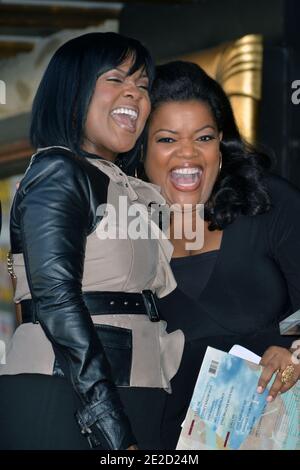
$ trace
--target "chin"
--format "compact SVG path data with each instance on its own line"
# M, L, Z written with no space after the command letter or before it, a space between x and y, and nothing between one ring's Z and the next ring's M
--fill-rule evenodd
M197 204L203 203L202 202L202 200L201 195L196 196L194 195L188 195L186 191L184 194L176 195L176 197L171 198L168 200L172 200L172 204L177 204L181 206L187 204L195 206Z
M133 149L136 143L136 140L134 140L130 143L127 144L129 145L123 145L118 147L118 150L117 148L116 153L121 154L119 153L124 153L128 152Z
M194 201L196 200L186 200L182 201L179 201L175 204L178 204L183 207L184 205L195 206L198 204L200 204L202 203L198 201L200 200Z

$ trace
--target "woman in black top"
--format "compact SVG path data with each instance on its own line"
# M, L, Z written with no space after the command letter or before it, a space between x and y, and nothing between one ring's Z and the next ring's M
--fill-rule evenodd
M172 381L173 394L166 398L162 427L162 442L165 447L173 448L176 444L207 345L227 351L237 342L263 356L261 362L264 367L258 386L258 393L263 391L273 375L277 373L275 381L269 392L268 401L274 400L278 392L284 392L296 383L300 374L300 365L290 351L294 338L279 336L279 321L300 307L300 193L287 182L268 173L269 162L266 156L257 152L241 139L229 101L221 87L195 64L180 61L158 66L152 94L152 110L147 131L145 171L150 181L159 185L169 204L192 204L194 224L197 216L196 204L204 203L204 243L202 248L192 250L187 247L187 238L176 239L172 220L170 230L171 240L175 248L171 265L179 287L160 302L160 309L170 329L182 328L186 337L185 350L179 372ZM289 364L293 364L293 378L284 384L282 373Z

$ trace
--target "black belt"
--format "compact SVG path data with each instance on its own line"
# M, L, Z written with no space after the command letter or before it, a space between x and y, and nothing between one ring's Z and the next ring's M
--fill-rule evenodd
M159 315L154 296L151 290L145 290L140 293L108 292L89 292L81 294L88 309L92 315L119 314L141 314L148 315L151 322L156 322L160 320ZM22 317L22 323L38 323L35 313L34 302L30 299L21 301Z

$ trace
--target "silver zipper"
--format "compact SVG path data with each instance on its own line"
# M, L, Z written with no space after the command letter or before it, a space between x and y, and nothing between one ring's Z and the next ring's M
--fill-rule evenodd
M10 250L7 254L7 269L9 274L12 278L16 279L16 276L14 270L14 265L13 256Z

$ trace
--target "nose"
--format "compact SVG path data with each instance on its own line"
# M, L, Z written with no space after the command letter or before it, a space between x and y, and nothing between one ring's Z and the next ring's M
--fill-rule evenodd
M180 145L178 149L178 156L182 158L189 159L196 157L196 151L194 143L192 140L187 139L185 140L180 142Z
M138 100L142 95L142 93L140 89L135 83L134 81L126 81L128 82L124 83L124 90L123 92L125 97L127 98L131 98L135 100Z

